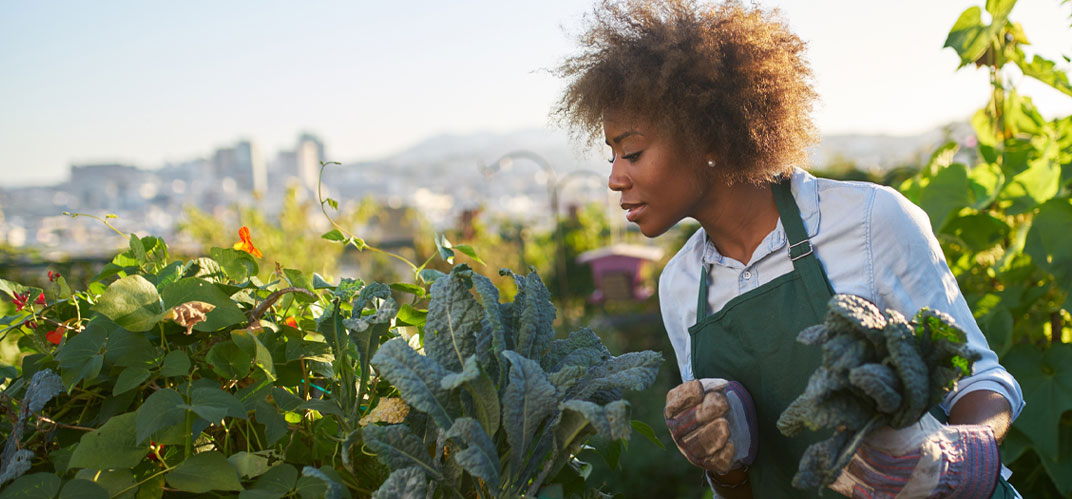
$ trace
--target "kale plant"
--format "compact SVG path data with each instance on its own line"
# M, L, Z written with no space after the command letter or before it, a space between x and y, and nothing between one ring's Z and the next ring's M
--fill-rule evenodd
M793 486L801 489L827 486L834 481L860 445L865 434L882 425L903 428L917 422L925 411L941 402L960 377L971 373L971 366L979 355L967 348L966 335L947 314L925 308L920 310L911 323L899 312L890 309L883 313L873 304L859 296L838 294L829 301L826 322L800 331L797 340L803 344L820 346L823 351L822 363L811 376L805 390L780 416L776 426L782 434L792 437L804 430L837 429L829 439L813 444L806 450L793 481Z
M654 381L662 355L648 351L612 356L595 333L584 327L556 341L552 323L556 314L548 291L535 272L523 277L501 270L515 279L518 291L513 303L500 303L498 291L491 281L462 264L432 284L422 354L401 337L383 343L371 361L378 374L395 386L405 401L415 409L404 424L365 427L362 437L366 446L394 471L372 497L432 497L437 494L485 497L533 496L563 469L592 434L614 440L627 438L630 431L629 404L621 398L622 390L642 390Z

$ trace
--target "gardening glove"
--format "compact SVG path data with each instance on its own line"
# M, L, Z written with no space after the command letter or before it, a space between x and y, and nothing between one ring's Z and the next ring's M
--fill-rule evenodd
M668 428L680 452L694 465L719 474L751 464L755 457L757 441L755 410L750 396L740 383L717 378L706 378L686 382L670 390L667 395L664 416Z
M880 428L865 436L862 444L840 475L830 488L846 496L857 498L915 498L919 497L956 498L990 497L996 484L1000 469L998 446L991 428L985 425L943 425L927 413L918 423L899 430L887 427Z

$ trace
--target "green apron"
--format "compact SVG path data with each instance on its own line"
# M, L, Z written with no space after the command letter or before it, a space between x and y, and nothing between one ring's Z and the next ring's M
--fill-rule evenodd
M780 218L788 240L794 270L731 300L718 313L707 315L707 267L701 273L696 325L689 327L694 378L724 378L742 383L753 399L758 420L758 448L755 462L749 467L749 478L755 498L816 497L816 491L801 491L790 486L800 459L808 445L828 437L831 432L806 432L791 439L780 434L774 425L783 409L802 393L812 372L820 365L821 349L796 343L796 336L802 329L822 322L833 291L819 262L812 250L789 184L785 181L772 186Z
M756 410L759 442L755 461L747 472L755 498L816 497L818 490L796 490L791 483L801 457L809 445L829 437L831 431L803 433L791 439L778 432L775 424L782 411L803 392L810 376L821 362L821 349L796 342L797 333L807 327L823 322L833 290L819 261L813 252L787 179L771 186L788 244L794 270L731 300L717 313L707 315L707 296L708 284L706 267L701 271L696 324L690 327L693 378L724 378L742 383L752 397ZM1014 497L1011 487L1000 477L993 498Z

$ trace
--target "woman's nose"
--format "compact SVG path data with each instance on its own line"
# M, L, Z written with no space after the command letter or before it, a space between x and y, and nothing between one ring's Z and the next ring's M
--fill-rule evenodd
M610 175L608 179L608 187L613 191L621 191L627 189L631 184L627 175L623 172L619 166L620 161L616 159L613 163Z

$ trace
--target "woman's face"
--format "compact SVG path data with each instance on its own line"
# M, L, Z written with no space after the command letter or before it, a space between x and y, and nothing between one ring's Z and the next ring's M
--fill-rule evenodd
M609 188L621 194L620 206L627 211L627 219L637 224L646 237L655 237L662 234L683 218L693 215L707 191L697 172L704 160L700 157L691 157L648 122L632 117L609 114L604 123L606 142L612 150L612 168L608 184Z

